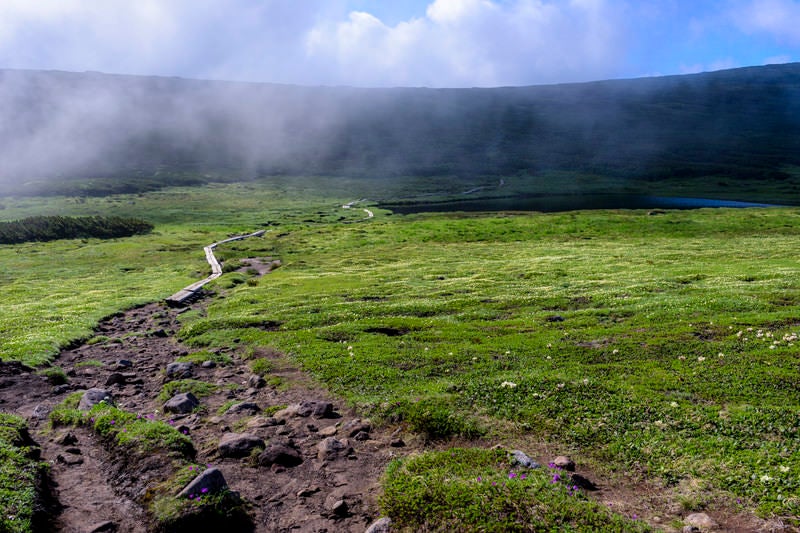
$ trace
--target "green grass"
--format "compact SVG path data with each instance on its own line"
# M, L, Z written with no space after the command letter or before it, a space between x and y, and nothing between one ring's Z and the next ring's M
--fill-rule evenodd
M266 227L266 237L225 245L226 260L262 255L281 259L283 266L254 285L222 279L207 311L181 314L181 339L199 349L234 348L257 359L265 350L284 354L366 415L399 421L432 440L458 435L524 443L546 442L611 479L646 478L671 491L692 479L708 489L702 505L724 506L741 499L743 509L791 521L800 514L800 411L797 346L800 269L797 259L800 213L797 209L670 211L654 217L643 211L606 211L551 214L453 214L391 215L379 210L369 223L345 224L336 217L362 218L358 210L340 210L341 202L367 195L350 182L335 182L327 190L314 180L271 183L217 186L200 189L167 189L137 197L133 206L120 197L71 204L69 199L7 201L3 217L62 209L71 216L111 208L155 222L155 234L116 241L72 241L0 247L0 281L10 310L0 317L0 351L34 365L47 360L58 346L89 335L96 320L124 307L165 296L206 273L200 247L228 235ZM55 290L49 280L60 276L68 281ZM143 264L120 275L138 257ZM54 317L33 330L40 317Z
M232 364L233 360L230 356L223 353L219 353L206 350L201 350L189 354L185 356L181 356L176 359L177 362L191 362L199 365L207 361L211 361L219 365L225 366Z
M25 420L15 415L0 413L0 510L0 531L11 533L26 533L33 530L34 515L38 499L37 486L45 471L46 465L31 458L28 447L23 444L22 433L27 430Z

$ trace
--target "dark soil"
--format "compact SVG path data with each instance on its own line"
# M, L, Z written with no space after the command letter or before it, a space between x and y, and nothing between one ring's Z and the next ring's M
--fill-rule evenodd
M68 383L59 387L21 364L0 363L0 410L27 417L33 438L42 448L42 459L50 463L51 509L59 509L51 518L47 530L147 532L152 526L142 504L146 489L174 474L173 462L166 454L135 458L106 445L86 428L50 428L47 418L51 408L73 392L99 386L112 392L117 406L131 412L151 415L187 429L198 453L195 461L220 468L230 488L249 503L256 531L363 532L378 516L376 497L379 479L388 460L409 448L397 448L397 436L392 428L369 428L356 438L345 428L357 418L341 401L334 399L293 366L278 352L257 354L271 358L273 370L266 377L269 383L257 388L247 383L253 373L235 347L219 351L233 359L233 364L206 368L195 365L192 378L219 385L216 393L201 399L202 410L188 415L165 415L157 397L163 386L166 365L194 351L176 340L178 310L159 304L151 304L109 317L97 327L96 335L108 338L100 342L83 344L63 351L54 363L68 374ZM221 437L228 432L255 434L267 443L289 443L299 452L302 462L296 466L255 466L251 459L220 458L216 447ZM217 413L222 405L232 401L256 403L260 409L309 401L332 402L335 411L324 418L286 414L276 417L286 422L275 426L265 415ZM317 446L326 436L346 441L353 453L320 460ZM126 374L125 382L107 386L108 377L116 372Z

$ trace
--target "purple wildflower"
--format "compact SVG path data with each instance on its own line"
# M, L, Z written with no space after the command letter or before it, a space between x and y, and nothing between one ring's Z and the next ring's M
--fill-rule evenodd
M551 482L552 483L556 483L561 480L561 477L558 475L560 474L554 474L552 479Z
M525 480L527 476L525 475L527 474L521 474L520 477L521 480Z
M115 420L111 420L110 423L110 425L115 425Z
M548 462L548 467L552 469L556 468L556 467L555 463L551 462L549 464Z
M208 492L208 488L207 487L203 487L201 490L202 493L204 494Z
M518 475L512 471L508 474L509 479L513 479Z
M482 482L482 477L480 476L477 477L477 482Z

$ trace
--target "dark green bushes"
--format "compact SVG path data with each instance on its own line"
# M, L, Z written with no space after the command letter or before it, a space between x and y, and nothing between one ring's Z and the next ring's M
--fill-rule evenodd
M116 217L92 216L82 217L46 216L36 216L8 222L0 222L0 244L15 244L33 241L49 241L61 239L86 238L116 238L148 233L153 230L153 225L141 219Z

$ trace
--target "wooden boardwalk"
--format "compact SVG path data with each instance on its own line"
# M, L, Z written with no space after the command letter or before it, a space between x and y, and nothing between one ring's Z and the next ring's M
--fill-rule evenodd
M180 307L199 299L202 294L202 288L208 283L221 276L223 272L220 264L214 255L213 250L219 245L252 237L259 237L265 235L265 230L260 230L250 234L237 236L216 242L204 248L206 259L211 268L211 274L203 280L194 283L182 289L166 299L166 303L172 307Z

